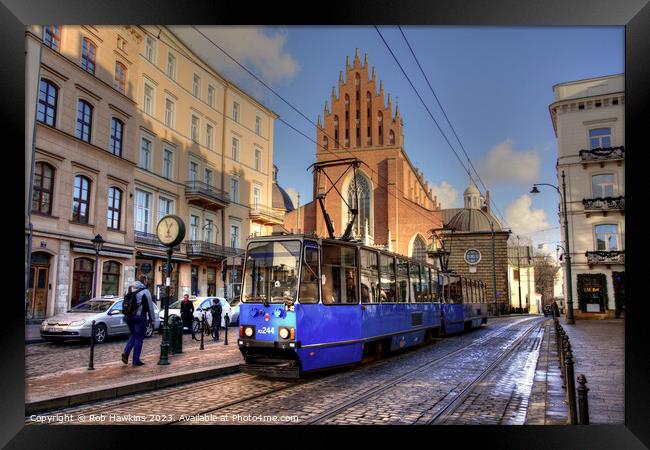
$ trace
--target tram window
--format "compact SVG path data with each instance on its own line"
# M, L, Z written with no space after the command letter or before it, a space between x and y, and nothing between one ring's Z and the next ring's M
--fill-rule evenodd
M432 298L431 299L430 282L430 271L429 267L425 266L421 268L422 270L421 284L422 294L422 302L431 302Z
M381 267L380 268L381 275L380 294L380 299L382 303L392 303L397 302L396 293L396 283L394 257L382 254L381 253L380 258Z
M319 282L320 278L319 273L318 248L307 245L306 243L304 250L299 297L299 302L303 304L308 303L318 303L319 293Z
M440 290L439 275L435 269L431 268L430 270L431 274L431 283L430 288L431 296L431 300L435 302L441 302L442 294Z
M420 269L419 264L411 263L409 265L409 273L410 281L412 292L412 302L421 302L422 300L421 296L420 283Z
M356 253L356 248L338 245L332 245L324 244L322 248L323 290L323 296L322 300L324 304L354 304L359 302L356 294L357 280Z
M370 250L360 249L361 269L361 303L378 303L379 283L379 275L378 256L376 252L368 251Z
M281 241L277 242L256 242L250 244L247 252L244 275L244 302L264 302L268 301L280 303L287 301L295 301L298 288L298 272L301 243L297 241Z
M398 295L397 301L401 303L409 303L409 288L408 269L408 265L407 261L396 257L397 265L397 291Z

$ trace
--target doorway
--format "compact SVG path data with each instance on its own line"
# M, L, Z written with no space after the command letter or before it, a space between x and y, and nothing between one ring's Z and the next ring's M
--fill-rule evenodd
M49 283L50 255L43 252L32 253L31 262L29 284L29 290L28 294L29 302L26 314L26 319L44 319L45 317L49 291Z

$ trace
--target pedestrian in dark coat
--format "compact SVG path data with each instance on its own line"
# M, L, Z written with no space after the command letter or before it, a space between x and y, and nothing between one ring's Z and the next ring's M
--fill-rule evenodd
M555 317L560 317L560 314L558 306L556 301L554 300L552 304L552 306Z
M194 329L193 325L194 313L194 307L193 303L189 299L189 295L185 294L181 303L181 317L184 327L186 327L190 330L192 335L192 339L197 340Z
M213 302L210 308L211 312L212 320L212 330L213 340L218 341L219 339L219 330L221 325L222 315L222 307L219 299L214 297Z

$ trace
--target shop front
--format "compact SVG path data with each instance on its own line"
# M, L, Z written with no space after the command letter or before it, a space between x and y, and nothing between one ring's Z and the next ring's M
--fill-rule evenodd
M600 272L596 274L578 274L577 279L577 285L579 305L579 310L583 313L602 313L606 312L607 304L607 291L606 276Z

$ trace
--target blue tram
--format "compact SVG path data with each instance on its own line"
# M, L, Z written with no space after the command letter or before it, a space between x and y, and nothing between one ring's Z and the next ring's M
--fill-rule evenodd
M242 372L289 378L296 378L305 372L357 363L385 352L419 344L439 335L461 332L487 322L487 307L484 284L452 273L440 273L431 265L357 243L299 235L284 235L252 238L249 242L245 258L240 308L238 345L245 359Z

